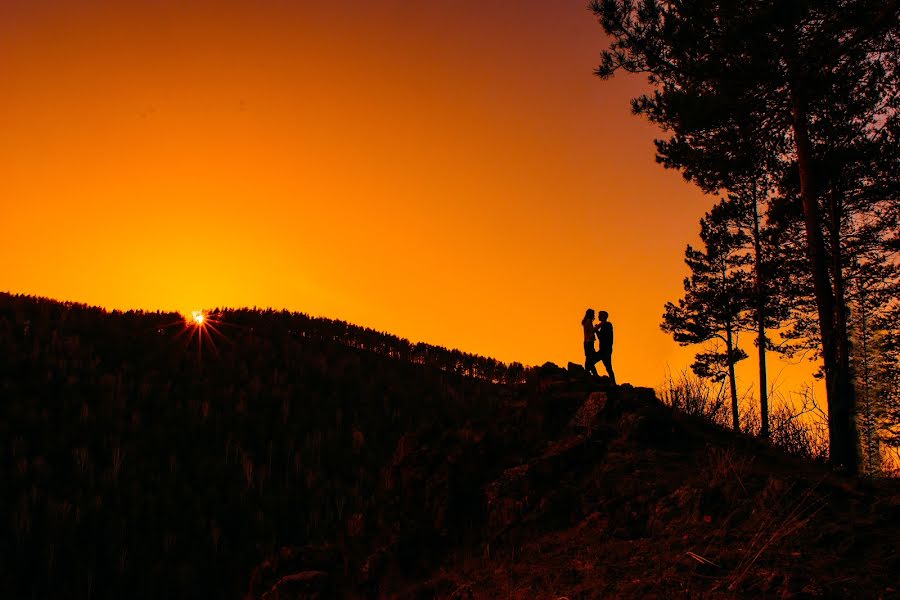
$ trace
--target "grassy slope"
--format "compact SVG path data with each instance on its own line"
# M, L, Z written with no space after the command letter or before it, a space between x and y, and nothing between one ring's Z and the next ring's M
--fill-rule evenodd
M546 368L543 376L519 388L490 415L427 433L414 441L418 450L394 462L393 471L412 482L395 493L418 507L395 524L396 535L381 542L360 569L329 575L342 583L335 588L287 581L278 587L278 578L289 573L309 573L302 561L274 560L257 570L252 590L259 598L279 588L282 598L326 597L336 593L350 597L433 598L537 598L808 597L887 598L898 596L900 585L900 481L852 481L832 474L823 466L795 460L756 441L671 412L646 389L606 389Z
M552 434L540 451L488 484L489 522L477 544L458 549L432 571L427 581L390 587L399 597L510 598L832 597L875 598L900 596L900 481L853 481L832 475L824 467L795 460L757 442L671 412L645 391L620 389L596 395L578 409L590 427L570 425ZM556 390L540 401L543 406L570 396L573 383L549 377L543 385Z

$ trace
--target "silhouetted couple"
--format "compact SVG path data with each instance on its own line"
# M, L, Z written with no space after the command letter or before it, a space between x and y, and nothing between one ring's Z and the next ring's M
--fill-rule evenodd
M598 323L594 323L595 313L593 309L588 308L582 321L584 336L585 370L593 376L599 376L595 366L598 361L602 361L612 384L616 386L616 381L611 360L613 345L613 326L608 320L608 313L600 310L597 314ZM595 335L599 343L597 350L594 349L594 341Z

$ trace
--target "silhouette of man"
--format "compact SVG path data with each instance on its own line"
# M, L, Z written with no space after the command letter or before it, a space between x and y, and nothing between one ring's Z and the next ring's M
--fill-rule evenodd
M617 385L611 361L611 357L613 346L613 326L608 320L608 313L605 311L599 311L597 315L599 323L596 329L596 333L599 343L596 358L603 362L605 368L613 385Z

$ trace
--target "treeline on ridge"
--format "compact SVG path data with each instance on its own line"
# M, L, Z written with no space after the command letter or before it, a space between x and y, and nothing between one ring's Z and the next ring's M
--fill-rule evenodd
M210 311L201 354L195 328L175 313L113 311L31 297L0 294L0 479L0 509L7 517L0 524L0 588L7 597L111 598L116 597L236 597L245 590L250 567L282 546L324 543L349 526L362 536L378 535L380 518L401 510L391 490L392 460L405 451L403 436L447 422L460 422L494 410L507 382L521 381L530 372L521 366L404 340L345 323L282 311L241 309Z

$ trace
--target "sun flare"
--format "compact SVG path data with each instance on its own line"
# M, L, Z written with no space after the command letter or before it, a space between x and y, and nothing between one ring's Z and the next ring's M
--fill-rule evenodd
M177 336L185 335L186 347L195 346L198 360L204 347L208 346L213 352L217 354L216 344L213 338L216 336L223 337L218 328L222 324L221 317L221 312L209 312L202 309L182 312L183 324Z

